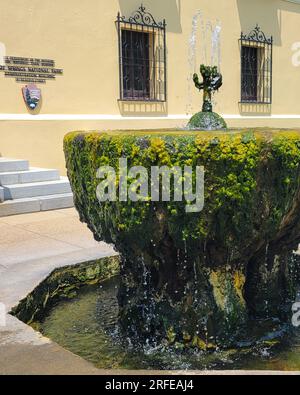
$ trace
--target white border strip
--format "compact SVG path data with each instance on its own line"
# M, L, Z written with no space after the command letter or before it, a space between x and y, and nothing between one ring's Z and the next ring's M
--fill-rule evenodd
M125 121L132 120L136 121L143 120L155 121L156 120L185 120L190 119L191 115L182 114L178 114L163 116L127 116L103 114L41 114L37 115L25 114L0 114L0 121ZM291 114L267 115L259 115L253 116L247 115L236 115L224 114L223 117L225 119L235 119L239 120L248 119L263 119L267 120L274 119L279 119L300 120L300 115Z

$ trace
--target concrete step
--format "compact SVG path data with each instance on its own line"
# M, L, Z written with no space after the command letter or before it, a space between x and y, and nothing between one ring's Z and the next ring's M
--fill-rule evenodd
M24 171L28 171L29 169L29 161L27 160L13 159L8 158L0 157L0 172L9 172Z
M50 169L35 168L31 168L26 171L4 172L0 173L0 185L4 186L17 184L30 183L59 180L60 179L58 170Z
M61 194L53 195L38 196L31 198L27 198L11 200L8 200L0 204L0 217L36 212L67 208L73 207L74 206L72 193L65 193Z
M20 184L15 184L4 186L4 200L20 199L25 198L29 198L39 196L44 196L62 194L71 192L71 188L67 177L62 177L58 180L54 181L39 182Z

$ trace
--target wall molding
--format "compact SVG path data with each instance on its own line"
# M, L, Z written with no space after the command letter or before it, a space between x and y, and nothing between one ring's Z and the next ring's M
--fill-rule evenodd
M177 114L165 116L141 116L137 117L131 116L111 115L107 114L41 114L37 115L25 114L0 114L0 121L125 121L154 120L186 120L190 119L191 115L181 114ZM256 116L233 114L222 114L224 119L240 120L249 119L257 119L274 120L278 119L300 120L300 114L294 114L262 115L254 115Z

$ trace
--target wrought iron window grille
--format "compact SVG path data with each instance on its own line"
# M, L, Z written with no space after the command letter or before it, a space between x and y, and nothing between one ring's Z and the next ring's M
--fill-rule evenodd
M273 57L273 37L267 37L257 24L256 27L248 34L241 33L240 43L241 57L241 103L243 104L247 103L262 104L272 104L272 79Z
M118 33L119 57L119 93L121 101L140 101L163 102L167 101L167 73L166 50L166 21L157 22L151 14L145 8L142 4L128 19L119 13L116 21Z

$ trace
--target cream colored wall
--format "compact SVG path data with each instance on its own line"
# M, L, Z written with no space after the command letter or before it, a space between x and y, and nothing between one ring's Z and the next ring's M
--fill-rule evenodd
M188 61L192 19L198 10L202 10L204 20L214 22L218 19L222 27L222 61L221 66L225 83L216 97L216 111L226 116L229 126L283 126L300 127L300 93L300 68L292 65L292 44L300 41L300 4L278 0L144 0L144 4L158 21L165 16L168 26L167 39L168 61L168 100L166 104L118 103L118 47L116 27L114 23L118 11L127 16L139 6L142 0L1 0L0 29L0 42L6 45L6 55L55 59L57 67L64 69L64 75L42 86L43 101L39 116L29 116L21 94L22 85L0 73L0 151L4 155L30 158L35 165L64 167L61 149L63 136L68 130L88 128L99 129L170 127L180 126L187 122L186 113L199 111L201 104L201 96L190 83L190 93L188 79L191 70ZM273 103L271 107L264 106L248 108L241 108L238 103L240 98L240 55L238 39L242 30L247 33L254 27L258 23L266 34L274 36L273 73ZM85 114L85 120L67 121L58 119L59 114ZM16 120L19 114L30 117L34 117L34 121ZM198 49L197 65L203 61L201 45ZM122 116L136 117L136 120L123 120ZM250 118L244 115L255 116Z
M4 121L0 123L1 128L0 155L11 157L29 159L32 166L42 166L48 168L56 168L60 170L62 175L65 175L65 163L63 151L63 138L67 131L79 130L132 129L140 128L142 129L155 128L171 128L180 126L187 120L154 119L149 121L149 119L141 119L138 121L130 119L131 120L81 121ZM254 119L250 117L245 120L241 119L232 119L231 124L235 127L245 127L245 121L248 127L262 127L266 125L265 119ZM275 119L268 119L268 126L281 128L294 127L295 123L295 119ZM300 122L299 118L296 122Z
M267 35L274 35L274 88L272 114L296 114L300 112L300 104L298 91L295 87L300 81L300 69L293 66L291 61L292 55L291 47L294 42L300 41L300 5L280 0L152 0L144 1L144 5L151 11L157 20L165 17L168 24L167 42L168 50L168 101L165 106L155 105L122 105L118 103L118 54L117 31L114 23L118 10L127 16L140 5L140 0L45 0L1 0L0 31L0 41L6 45L7 55L16 56L48 58L56 60L57 66L64 69L64 75L57 77L56 81L41 85L43 96L42 114L119 114L123 111L128 115L142 115L185 114L188 102L188 86L187 79L190 72L188 61L189 42L192 26L192 19L198 10L202 10L205 22L219 20L222 27L222 71L224 75L224 84L216 98L218 111L224 114L239 114L240 78L240 60L238 40L241 30L248 32L258 23ZM0 76L1 92L6 92L0 96L0 113L27 113L21 93L22 84L18 84L11 78L5 78L2 72ZM201 96L192 86L193 111L199 110ZM203 58L197 56L197 63L203 62ZM201 44L198 53L202 50Z

